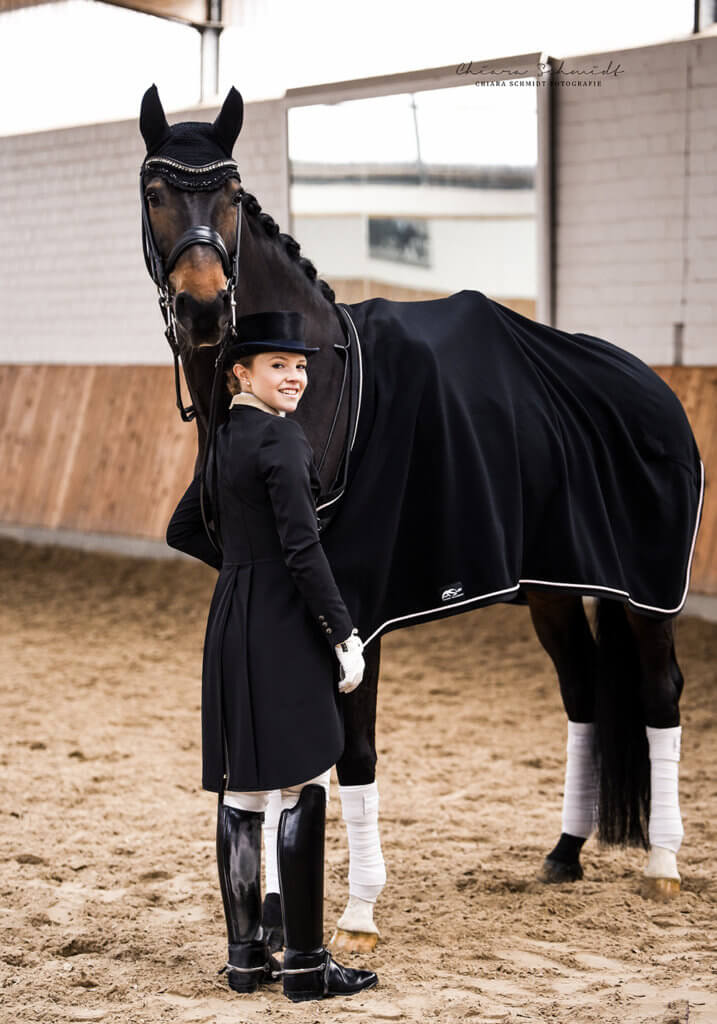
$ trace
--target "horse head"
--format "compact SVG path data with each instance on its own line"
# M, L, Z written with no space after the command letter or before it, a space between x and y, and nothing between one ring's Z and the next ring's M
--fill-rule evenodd
M239 239L241 188L237 164L231 154L243 122L243 102L240 93L232 86L214 123L183 122L169 126L155 85L143 95L139 125L147 150L140 176L144 252L148 270L158 287L165 314L183 351L219 343L233 317L232 306L236 287L235 264Z
M214 122L185 122L169 125L155 85L143 95L139 125L147 150L140 174L143 248L148 271L157 286L168 339L173 352L176 401L183 421L197 420L200 464L215 414L218 422L229 413L225 403L211 400L220 390L220 368L214 348L230 337L239 305L242 315L269 310L298 311L306 317L307 335L320 350L312 360L312 386L296 414L317 456L317 465L329 493L340 466L347 467L343 449L347 437L352 389L347 388L350 349L332 288L318 276L314 264L301 254L299 242L281 230L273 218L243 186L232 152L243 122L243 102L238 90L231 88ZM181 392L180 360L192 404L185 407ZM239 278L239 241L242 253L241 288Z

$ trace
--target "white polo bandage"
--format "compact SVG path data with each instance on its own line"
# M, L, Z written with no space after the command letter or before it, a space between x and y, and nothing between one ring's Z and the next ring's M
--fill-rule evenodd
M562 819L562 832L579 838L588 838L594 830L597 819L598 779L594 746L595 726L591 723L579 723L568 721L567 754Z
M349 894L370 902L376 901L386 882L386 870L380 842L378 823L379 799L377 782L359 786L339 786L343 819L346 824L349 846Z
M667 728L646 727L649 750L651 775L650 812L648 835L651 846L664 848L675 853L679 850L684 833L679 806L679 768L682 726Z

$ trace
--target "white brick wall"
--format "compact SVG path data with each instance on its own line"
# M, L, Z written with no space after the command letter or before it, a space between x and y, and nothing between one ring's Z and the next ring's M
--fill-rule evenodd
M717 37L711 36L625 51L565 58L565 69L620 63L626 72L619 78L605 78L600 88L553 87L555 126L556 324L565 329L602 335L654 364L673 362L675 324L683 323L683 360L691 364L717 363ZM137 173L144 150L136 119L0 139L0 290L3 329L0 339L0 363L24 361L158 363L169 361L159 310L141 256ZM247 105L244 128L236 148L243 181L285 230L289 230L286 120L281 99ZM215 109L171 115L170 120L214 118Z
M555 88L556 323L560 328L603 336L653 364L670 364L675 356L675 324L683 323L683 362L695 365L717 363L717 38L711 37L607 54L595 54L565 59L565 69L619 62L626 72L616 79L607 78L599 89Z
M0 138L0 296L3 326L0 335L0 363L26 362L160 364L170 361L155 289L145 270L141 247L138 172L145 151L137 119ZM288 229L288 167L285 112L281 100L246 105L243 129L235 148L243 184L277 220L283 231ZM170 123L182 120L213 120L217 108L169 114Z

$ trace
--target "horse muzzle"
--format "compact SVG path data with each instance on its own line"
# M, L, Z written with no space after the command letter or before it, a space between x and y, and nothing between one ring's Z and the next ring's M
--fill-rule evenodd
M174 300L174 312L179 340L190 348L197 348L202 346L218 344L232 319L231 299L228 290L220 290L212 300L198 300L187 291L178 292Z

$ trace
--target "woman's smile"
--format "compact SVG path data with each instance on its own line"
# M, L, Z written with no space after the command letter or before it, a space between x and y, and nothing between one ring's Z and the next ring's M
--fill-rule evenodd
M241 366L240 378L243 390L253 393L260 399L278 411L289 413L295 411L307 384L307 360L304 355L287 352L262 352L255 356L250 367Z

